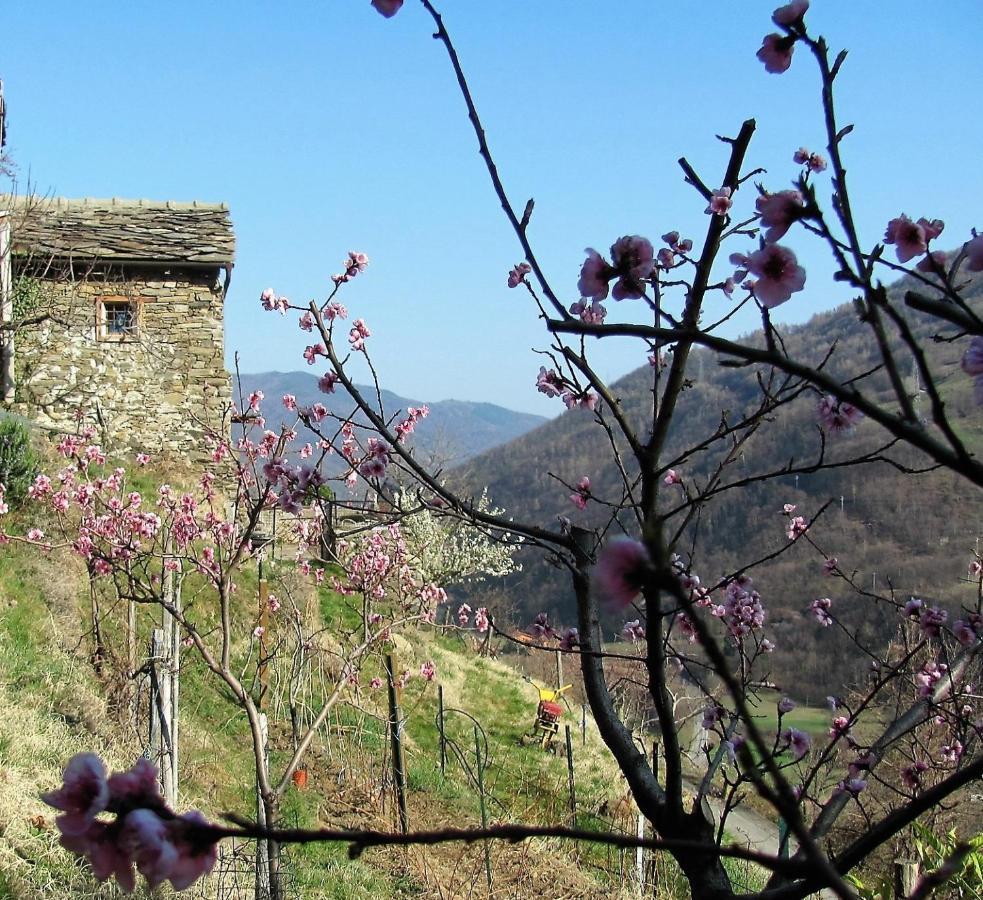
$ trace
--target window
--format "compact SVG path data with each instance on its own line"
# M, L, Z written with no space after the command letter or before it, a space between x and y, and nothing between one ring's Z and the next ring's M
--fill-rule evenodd
M99 340L114 341L123 341L136 338L138 330L138 305L136 301L121 297L106 297L99 299L97 307L97 336Z

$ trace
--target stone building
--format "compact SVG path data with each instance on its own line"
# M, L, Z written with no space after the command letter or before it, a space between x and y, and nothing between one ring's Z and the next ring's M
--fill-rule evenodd
M0 294L6 294L0 317L2 328L3 399L5 407L57 432L74 430L79 417L98 426L102 440L112 450L184 453L202 446L204 432L221 430L230 400L230 379L224 363L224 305L234 258L234 236L228 210L224 205L118 200L17 199L0 198Z

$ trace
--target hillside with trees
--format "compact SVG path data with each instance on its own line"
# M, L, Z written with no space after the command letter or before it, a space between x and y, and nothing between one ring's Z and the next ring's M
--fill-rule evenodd
M847 589L823 576L823 553L803 541L789 547L783 506L791 502L807 520L823 512L809 536L866 590L930 599L953 610L975 595L975 584L965 577L980 535L965 525L980 521L983 503L952 471L933 471L929 460L896 444L874 423L862 420L853 432L823 439L815 418L819 394L809 390L771 416L727 463L728 444L683 457L676 456L752 408L771 373L761 367L741 366L700 349L667 442L666 463L684 482L664 489L661 501L667 512L719 471L722 484L684 527L693 568L707 584L741 569L750 560L785 551L758 574L748 570L769 606L770 623L778 638L770 678L806 702L841 691L865 677L867 664L839 631L816 628L808 609L811 600ZM545 522L564 516L580 527L597 527L607 520L602 502L619 500L623 488L604 435L585 411L575 409L514 441L471 460L452 474L468 490L489 489L490 497L510 515ZM843 382L859 377L874 394L886 396L890 388L852 304L818 314L804 325L788 328L782 337L788 354L817 364L828 358L824 369ZM531 548L520 554L523 569L493 584L455 593L473 604L488 602L502 619L525 627L542 610L562 625L575 621L574 603L566 576ZM951 420L971 449L983 447L983 418L973 400L973 383L958 366L967 341L935 341L938 322L911 310L907 319L924 347ZM652 369L646 365L611 386L628 419L638 426L651 408ZM896 628L890 616L869 606L852 613L849 599L839 607L845 622L860 635L888 641ZM589 475L595 502L580 511L569 499L578 479ZM927 415L927 402L910 368L908 382L917 408ZM976 278L966 295L976 306L983 302L983 279ZM901 305L909 282L893 284L890 296ZM820 462L850 461L849 465L810 471ZM760 332L746 339L754 345L764 342ZM788 472L764 482L762 474ZM610 620L613 635L621 622Z

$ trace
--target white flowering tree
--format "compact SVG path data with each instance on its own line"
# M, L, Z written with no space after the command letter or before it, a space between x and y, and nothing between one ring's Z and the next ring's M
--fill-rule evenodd
M403 536L407 543L415 568L424 579L445 588L452 584L479 583L489 578L503 577L521 569L514 556L522 539L507 532L489 532L472 527L458 516L440 514L440 508L423 506L415 513L404 516L401 520ZM486 487L475 500L474 508L480 513L495 516L502 516L505 510L492 507ZM405 491L398 500L400 508L411 507L411 498Z

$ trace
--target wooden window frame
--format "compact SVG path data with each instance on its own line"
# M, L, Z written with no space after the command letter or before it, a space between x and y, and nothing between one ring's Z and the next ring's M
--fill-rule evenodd
M112 343L124 343L139 340L142 308L138 299L119 295L105 295L96 298L95 320L96 337L97 341ZM110 331L105 312L108 305L125 304L131 308L133 313L133 325L128 330Z

